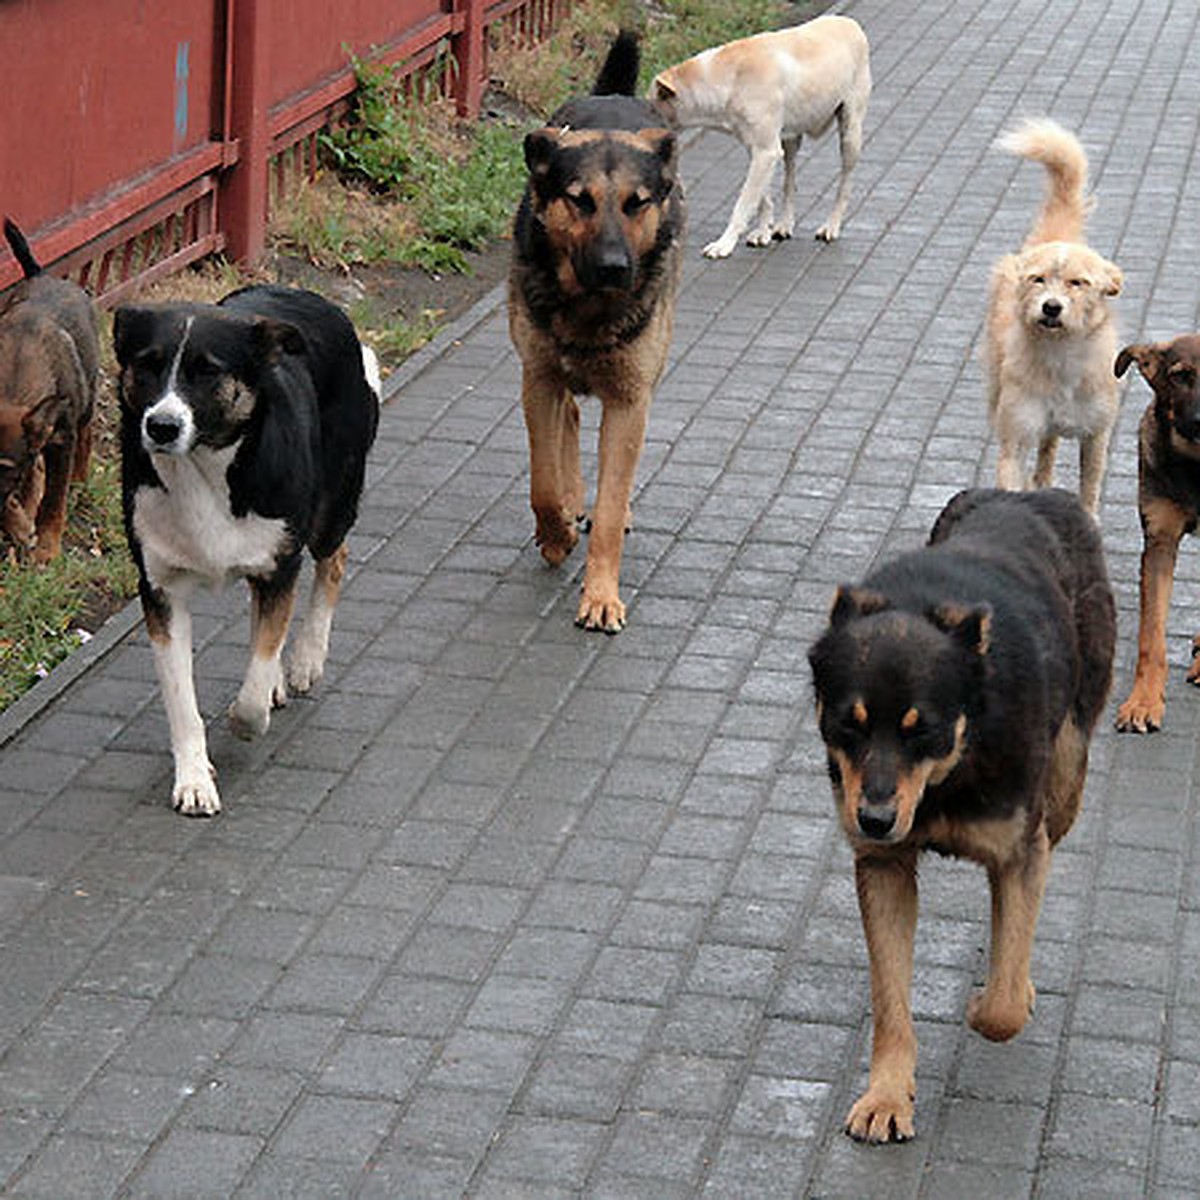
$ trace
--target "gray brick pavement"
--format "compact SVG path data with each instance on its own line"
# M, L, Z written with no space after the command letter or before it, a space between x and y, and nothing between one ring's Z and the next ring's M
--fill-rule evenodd
M1195 882L1197 705L1181 681L1188 640L1200 623L1199 559L1184 551L1171 621L1168 728L1150 740L1098 734L1084 817L1056 856L1035 956L1039 1011L1012 1045L989 1046L965 1029L962 1005L984 970L987 901L981 873L967 864L933 863L925 874L913 1001L921 1045L917 1142L874 1151L847 1142L839 1123L866 1070L869 1030L866 967L846 849L834 824L804 658L836 584L918 540L952 491L992 477L977 347L990 262L1020 241L1041 192L1040 172L990 149L1011 118L1045 111L1080 130L1099 196L1091 240L1126 270L1120 322L1132 339L1195 329L1199 313L1198 8L1161 0L851 1L873 42L876 89L849 222L835 247L796 241L707 264L696 248L722 228L745 164L735 143L709 134L685 149L692 226L674 355L651 418L624 578L632 624L618 639L582 635L571 623L582 560L549 572L533 547L517 372L498 292L401 371L382 425L325 683L281 713L265 742L244 747L216 719L237 687L247 632L241 591L207 599L197 619L198 678L228 810L215 822L187 822L168 810L169 745L145 639L128 613L0 721L0 1189L13 1196L451 1196L1176 1197L1200 1191L1200 896ZM1117 692L1132 669L1138 549L1133 432L1148 392L1129 385L1108 479L1102 520L1121 616ZM824 143L800 167L805 235L829 205L836 149Z

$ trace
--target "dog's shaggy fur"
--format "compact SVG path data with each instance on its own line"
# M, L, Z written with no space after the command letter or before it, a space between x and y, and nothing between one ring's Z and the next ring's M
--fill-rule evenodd
M1031 485L1039 488L1051 485L1058 441L1063 435L1080 439L1080 497L1088 512L1096 517L1112 428L1118 412L1118 387L1111 368L1116 349L1116 328L1107 300L1120 293L1122 271L1085 244L1087 157L1076 136L1051 120L1029 120L1000 139L1003 149L1043 164L1049 175L1044 204L1020 252L1002 257L993 269L986 329L989 415L999 441L998 487L1021 491L1030 485L1026 462L1032 449L1038 454Z

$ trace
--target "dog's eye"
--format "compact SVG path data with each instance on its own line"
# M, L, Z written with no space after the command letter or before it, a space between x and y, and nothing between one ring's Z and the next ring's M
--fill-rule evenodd
M1036 285L1042 285L1045 281L1045 277L1042 275L1033 275L1029 277L1029 282Z
M1075 278L1068 281L1068 286L1072 288L1083 288L1087 286L1087 280Z
M568 193L568 198L577 210L584 215L593 215L597 210L596 201L588 191L580 191L576 193Z
M634 193L627 197L623 205L623 211L626 216L634 216L639 212L646 208L650 203L650 196L639 193Z
M1169 373L1172 381L1181 387L1190 389L1195 385L1197 376L1194 368L1186 367L1175 367Z
M136 372L146 375L156 375L161 372L165 364L164 356L157 350L152 349L141 352L133 359L132 366Z
M213 377L221 373L221 365L214 359L206 355L201 355L190 360L186 365L186 372L190 377L204 379Z

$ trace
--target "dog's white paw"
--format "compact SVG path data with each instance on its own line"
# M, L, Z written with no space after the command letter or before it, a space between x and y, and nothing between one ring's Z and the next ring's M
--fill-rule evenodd
M706 245L702 252L705 257L712 259L727 258L732 252L736 243L736 239L728 239L723 237Z
M271 706L257 701L249 701L240 696L229 706L228 719L231 731L239 739L248 741L261 736L269 730Z
M301 694L307 693L323 677L325 655L316 648L300 644L296 649L290 662L287 676L289 685L294 693Z
M772 230L768 227L764 227L755 230L748 234L746 240L748 246L755 247L765 247L770 245L773 240Z
M829 243L837 240L840 234L840 223L836 223L830 222L820 227L816 232L815 236L817 240Z
M794 229L794 222L778 222L772 229L771 233L774 240L788 240L793 237Z
M172 795L173 806L181 815L203 817L217 815L221 810L221 804L215 781L215 772L211 764L206 761L191 767L178 767Z

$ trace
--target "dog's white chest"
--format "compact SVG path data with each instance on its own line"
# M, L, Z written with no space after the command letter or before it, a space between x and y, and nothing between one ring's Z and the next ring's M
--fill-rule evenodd
M251 514L239 518L232 515L226 473L236 447L216 452L201 448L184 457L156 456L154 465L165 488L142 487L135 496L133 526L142 548L148 577L161 587L180 574L196 575L209 584L217 584L230 576L271 572L288 537L285 521Z

